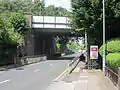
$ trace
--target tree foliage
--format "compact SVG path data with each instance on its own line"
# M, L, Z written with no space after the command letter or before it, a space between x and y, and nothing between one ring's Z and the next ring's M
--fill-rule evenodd
M76 50L80 50L81 48L81 46L76 42L78 41L73 40L69 40L68 44L67 42L67 47L70 49Z
M88 39L89 43L101 45L102 43L102 28L103 30L102 26L103 22L102 24L102 13L103 9L102 6L103 8L102 0L72 0L72 23L76 24L75 25L75 27L80 28L85 28L87 31L88 35ZM105 0L105 7L106 13L105 18L106 16L106 30L107 40L109 40L109 39L114 37L118 37L119 29L120 28L118 24L120 23L120 21L119 17L120 13L118 12L120 12L119 8L120 2L119 0ZM114 36L113 34L114 32Z
M69 12L65 9L61 7L56 7L51 5L47 7L45 7L45 4L43 0L33 0L35 1L31 0L0 0L0 41L1 39L3 43L9 47L10 46L12 46L16 48L16 46L21 44L23 41L23 39L26 33L27 29L26 30L27 24L27 22L25 17L23 16L26 14L38 15L42 15L55 16L53 15L60 16L67 16Z
M18 12L4 12L0 14L0 41L2 42L0 46L2 47L2 55L1 53L0 57L4 57L2 58L2 62L6 61L9 61L10 59L11 63L14 59L13 57L18 53L16 53L17 49L17 46L21 46L24 42L23 43L24 39L24 36L27 30L26 31L26 26L27 24L26 19L23 14L24 13ZM5 62L6 65L7 62Z
M45 3L43 1L37 0L31 1L33 0L0 0L0 9L1 19L2 19L5 19L1 17L4 17L3 12L6 13L5 16L5 18L7 19L3 20L5 22L2 22L2 20L1 21L0 20L1 24L2 27L0 29L3 28L4 25L2 25L4 23L10 22L8 23L12 24L8 26L11 26L10 31L12 31L19 34L24 35L25 35L26 31L26 29L25 29L27 25L27 23L23 14L23 13L27 14L42 15L46 15L50 16L54 15L59 16L67 16L69 12L65 9L61 7L56 7L52 5L51 5L47 7L45 7ZM3 34L3 30L4 32L6 31L2 29L0 32L0 38L1 36L2 38L1 33ZM17 13L17 12L21 12L22 13ZM19 36L18 34L17 36ZM7 36L6 38L8 38Z
M5 13L0 14L0 38L3 42L4 40L4 43L11 44L17 44L21 43L21 39L23 38L23 34L26 32L25 29L25 28L27 24L26 20L21 13L9 13L3 12Z
M28 25L27 20L25 17L22 13L20 13L14 12L16 13L12 13L10 17L10 22L13 26L16 33L17 32L22 35L25 35L28 29L25 28L28 26L27 23Z
M0 13L5 12L3 11L8 12L6 11L13 12L17 12L22 10L25 14L41 15L45 15L52 16L56 15L57 16L67 16L69 12L65 9L61 7L56 7L53 5L52 5L45 7L45 4L43 0L42 1L40 0L33 0L35 1L29 0L0 0Z
M51 5L45 8L45 15L52 16L68 16L69 12L65 9L61 7L56 7L53 5Z

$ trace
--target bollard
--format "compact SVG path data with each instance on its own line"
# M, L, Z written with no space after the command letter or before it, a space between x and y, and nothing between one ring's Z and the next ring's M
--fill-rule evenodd
M120 68L119 66L118 73L118 90L120 90Z

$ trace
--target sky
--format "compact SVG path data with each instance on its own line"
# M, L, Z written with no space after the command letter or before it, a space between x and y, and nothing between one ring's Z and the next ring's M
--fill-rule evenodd
M51 5L55 5L56 7L61 6L64 8L65 8L70 11L70 0L44 0L46 5L46 6Z

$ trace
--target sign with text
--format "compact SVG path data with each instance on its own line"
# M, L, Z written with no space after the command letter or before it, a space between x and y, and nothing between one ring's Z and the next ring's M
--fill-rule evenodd
M91 45L90 48L90 59L98 59L98 46L96 45Z

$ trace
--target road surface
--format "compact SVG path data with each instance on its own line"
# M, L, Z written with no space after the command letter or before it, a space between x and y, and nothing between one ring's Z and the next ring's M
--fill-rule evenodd
M46 60L48 61L44 61L36 64L32 64L27 66L17 68L8 70L9 71L0 71L0 90L44 90L48 87L47 86L51 84L55 78L57 78L67 67L68 69L68 66L69 60Z

